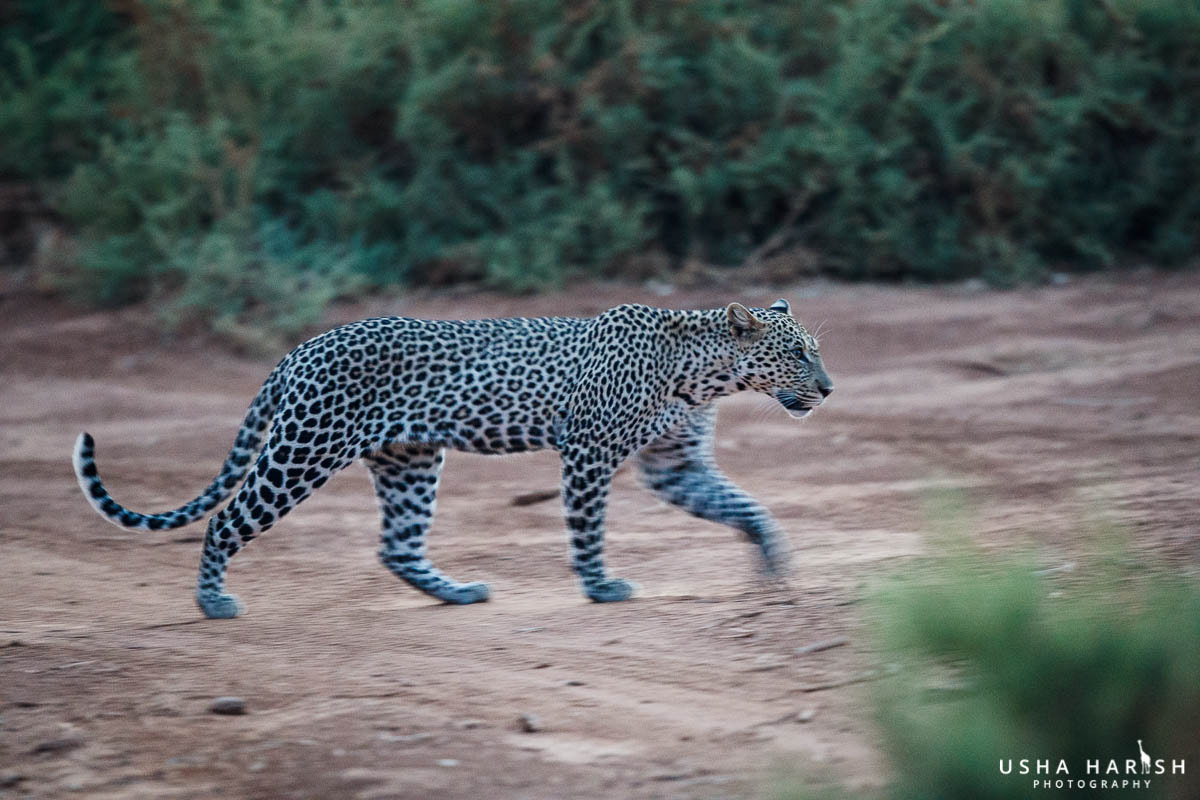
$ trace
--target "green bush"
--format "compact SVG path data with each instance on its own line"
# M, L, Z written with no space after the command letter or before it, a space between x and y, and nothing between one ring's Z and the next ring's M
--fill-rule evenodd
M128 49L132 36L101 4L84 2L48 3L27 0L5 4L0 10L0 151L0 179L57 179L79 164L96 159L98 142L104 131L119 124L118 116L126 111L121 105L136 85L137 77L133 58Z
M71 278L79 292L106 303L171 294L216 272L200 242L236 235L239 259L252 264L271 248L262 231L286 229L301 260L280 262L320 283L332 263L357 277L298 303L257 284L270 269L233 282L251 295L238 317L271 316L278 302L311 309L349 287L470 280L519 291L554 285L575 274L620 275L629 257L647 249L732 266L768 243L817 250L827 271L843 277L936 280L980 275L1000 284L1036 280L1049 268L1095 269L1143 260L1186 264L1200 242L1200 4L1193 0L866 0L782 5L764 0L557 2L538 0L125 1L16 2L0 38L0 134L7 136L0 174L39 181L81 233L84 256ZM217 280L207 294L222 297L230 285Z
M1166 774L1150 774L1150 787L1116 793L1151 798L1191 798L1200 790L1196 772L1200 759L1200 681L1200 589L1191 581L1148 570L1129 557L1083 567L1079 574L1039 575L1030 562L961 548L895 581L878 597L878 636L884 657L900 669L875 691L882 740L892 765L891 781L878 796L899 800L922 798L963 798L991 800L1114 796L1113 790L1096 787L1032 788L1033 779L1134 779L1124 774L1125 759L1139 759L1138 739L1154 759L1163 759ZM1049 760L1052 771L1065 759L1070 774L1020 775L1020 759ZM800 798L812 796L799 785L781 789L780 797ZM1185 760L1185 774L1170 774L1174 760ZM1087 774L1088 760L1100 760L1100 774ZM1110 759L1116 759L1121 775L1105 774ZM1011 761L1010 774L1002 774L1001 763ZM852 796L834 789L831 796Z

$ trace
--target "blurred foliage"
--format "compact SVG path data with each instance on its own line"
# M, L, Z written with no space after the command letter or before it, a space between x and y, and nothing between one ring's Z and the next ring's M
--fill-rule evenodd
M980 275L999 284L1038 279L1048 267L1094 269L1140 258L1170 265L1194 258L1200 238L1200 7L1198 0L877 0L781 4L763 0L107 0L12 0L0 6L0 177L37 181L82 234L84 255L69 281L80 293L106 303L157 295L228 320L263 316L298 320L331 297L370 286L478 281L510 290L536 290L577 274L621 275L631 256L652 249L720 264L739 264L768 242L817 250L824 270L841 277L931 280Z
M894 676L880 682L875 697L883 744L893 766L889 786L869 796L899 800L926 798L994 800L1112 796L1113 790L1098 787L1031 788L1034 778L1124 779L1125 760L1139 757L1138 739L1154 759L1164 759L1166 774L1150 774L1150 785L1133 793L1142 798L1194 798L1200 787L1195 771L1200 759L1200 681L1200 590L1193 580L1173 577L1165 568L1149 568L1131 555L1118 554L1075 573L1046 574L1022 559L974 549L961 543L893 582L878 598L878 636L884 655L898 668ZM842 790L828 780L814 789L810 782L780 781L777 798L861 797L863 792ZM1069 775L1034 775L1034 761L1041 759L1056 769L1061 758L1068 763ZM1186 774L1170 774L1172 760L1186 760ZM1100 760L1101 774L1086 774L1087 760ZM1030 775L1019 775L1019 759L1030 759ZM1121 775L1105 775L1110 759L1116 759ZM1013 760L1011 775L1002 774L999 762Z

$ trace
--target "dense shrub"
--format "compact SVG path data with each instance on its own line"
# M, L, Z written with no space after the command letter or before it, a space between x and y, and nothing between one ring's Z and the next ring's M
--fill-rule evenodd
M99 3L75 2L54 3L28 0L0 4L0 179L55 179L69 172L75 164L95 161L100 134L118 125L127 110L123 105L136 89L138 78L129 46L133 39L132 32Z
M825 270L841 276L934 279L981 275L1002 283L1035 278L1049 265L1090 270L1140 258L1168 264L1191 260L1200 241L1200 6L1195 0L926 0L781 4L760 0L561 2L546 0L273 0L126 0L25 2L10 3L0 51L0 132L6 139L0 174L41 181L80 231L85 245L73 282L84 294L108 302L183 291L184 304L240 319L251 309L317 307L324 299L360 286L475 280L518 291L553 285L572 273L619 274L629 256L650 249L731 266L771 245L801 244L820 253ZM304 282L320 291L313 301L289 299ZM285 288L279 274L312 273Z
M1200 789L1195 765L1200 762L1200 682L1200 591L1192 580L1173 576L1161 567L1149 569L1128 555L1086 565L1081 574L1039 575L1030 562L967 549L939 557L908 572L882 593L877 604L879 652L898 670L877 684L874 694L883 744L892 764L889 785L870 796L892 800L959 798L978 800L1127 796L1192 799ZM779 799L862 797L862 792L792 780L778 783ZM1139 739L1153 759L1163 759L1164 774L1126 775L1126 759L1139 759ZM1138 790L1066 785L1065 780L1146 778L1151 782ZM1033 788L1034 779L1063 779L1063 787ZM1034 775L1037 759L1050 762L1051 775ZM1087 773L1087 761L1100 761L1100 773ZM1020 775L1020 759L1029 759L1030 774ZM1182 775L1171 771L1179 759L1186 763ZM1110 759L1117 761L1118 774L1108 773ZM1060 759L1066 762L1068 774L1057 773Z

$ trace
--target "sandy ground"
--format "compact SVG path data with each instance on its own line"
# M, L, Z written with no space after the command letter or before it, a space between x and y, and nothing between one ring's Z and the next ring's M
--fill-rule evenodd
M377 514L364 468L352 466L233 562L229 583L248 605L248 615L233 621L201 620L191 597L202 526L155 534L122 533L93 514L75 486L68 457L81 429L96 435L101 473L117 499L140 511L186 502L210 480L271 360L237 358L194 339L163 339L140 311L88 313L19 293L0 298L0 796L162 798L691 798L764 796L778 767L819 770L861 786L885 779L863 684L837 685L878 665L865 625L871 583L929 550L928 500L946 486L965 491L974 535L993 546L1033 547L1048 567L1088 557L1101 547L1096 531L1115 523L1139 551L1195 568L1200 561L1200 275L1144 275L1076 280L1063 287L1004 293L957 288L912 290L812 285L785 290L803 321L824 327L821 350L838 389L824 409L799 423L762 397L733 397L722 405L718 457L730 475L774 510L795 542L796 571L789 590L758 585L749 547L723 528L695 520L641 492L631 471L618 476L609 516L609 564L643 589L633 602L602 606L584 601L570 575L557 501L513 506L516 495L557 487L557 459L552 452L502 459L450 453L430 547L437 562L458 579L491 581L495 600L466 608L437 605L395 580L374 560ZM523 299L443 296L340 308L331 322L378 313L441 317L593 312L631 299L678 307L714 306L734 298L717 291L667 294L597 285L565 295ZM213 697L244 697L245 716L210 714ZM736 299L765 305L781 292L747 287ZM804 655L795 648L841 636L847 645ZM520 715L536 715L541 731L521 731Z

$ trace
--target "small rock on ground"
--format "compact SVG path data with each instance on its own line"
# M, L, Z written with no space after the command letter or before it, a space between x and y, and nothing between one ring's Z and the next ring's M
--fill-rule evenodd
M69 751L83 746L84 742L83 738L78 736L69 736L56 739L47 740L40 743L33 748L32 752L36 754L49 753L60 753Z
M399 735L386 732L382 732L377 737L384 742L414 744L429 741L433 739L433 734L426 732L420 732L409 734L403 734Z
M518 721L518 726L523 732L530 733L538 732L543 730L542 723L536 715L526 713L519 716Z
M246 713L246 703L244 699L239 697L225 696L214 699L209 706L209 710L213 713L227 715L242 715Z
M849 639L844 637L838 637L812 643L795 649L796 654L804 655L816 653L844 646L849 644Z

